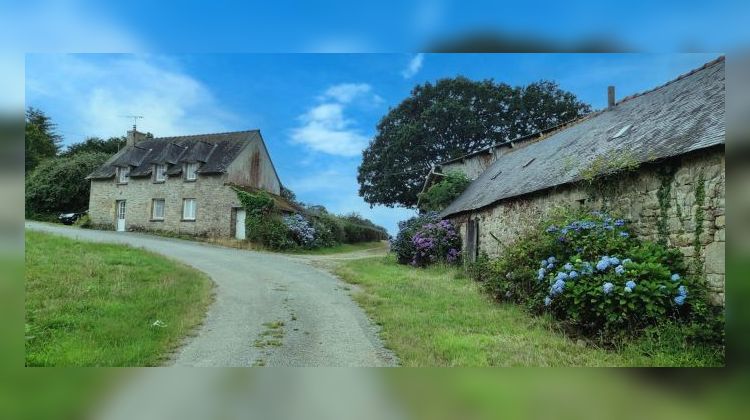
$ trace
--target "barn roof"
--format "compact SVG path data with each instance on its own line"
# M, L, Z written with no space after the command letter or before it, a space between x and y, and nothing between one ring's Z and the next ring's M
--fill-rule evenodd
M679 155L725 143L725 92L724 57L719 58L652 90L624 98L614 106L585 117L578 122L551 134L543 140L502 156L489 167L452 203L440 215L444 217L481 208L502 200L564 184L580 181L598 163L603 163L605 170L608 163L625 161L638 164Z
M254 141L261 141L259 130L156 138L139 141L136 145L124 148L86 178L91 179L106 179L114 177L117 166L131 166L130 177L151 176L153 164L168 164L167 174L174 175L182 172L182 163L191 162L198 162L202 163L198 172L204 174L223 173L239 154L244 147Z

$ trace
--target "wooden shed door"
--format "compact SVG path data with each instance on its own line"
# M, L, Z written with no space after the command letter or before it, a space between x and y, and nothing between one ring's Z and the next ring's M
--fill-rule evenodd
M465 243L465 256L468 262L475 262L476 260L478 248L478 224L476 220L470 219L467 224Z

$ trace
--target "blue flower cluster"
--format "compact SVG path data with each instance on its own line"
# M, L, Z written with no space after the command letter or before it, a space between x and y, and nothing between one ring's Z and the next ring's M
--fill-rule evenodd
M687 288L685 285L681 285L678 289L678 295L674 298L674 302L678 305L680 306L684 304L686 297L687 299L688 292Z
M552 225L546 228L547 233L558 235L559 241L564 242L568 240L567 235L571 232L579 233L587 231L598 230L607 230L612 231L625 225L625 220L621 219L614 219L604 213L597 211L595 211L591 214L600 220L596 221L592 220L577 220L572 222L565 226L559 227ZM629 237L628 233L624 231L621 231L617 234L622 237Z
M296 241L301 245L307 247L311 246L314 244L316 236L316 231L309 221L299 214L284 216L283 221L292 234Z
M576 269L575 265L570 262L568 262L562 266L562 271L558 271L551 281L551 285L548 296L544 300L545 306L549 306L552 301L552 297L556 296L562 293L565 289L566 281L573 281L583 275L589 275L593 273L593 269L590 263L586 262L581 263L580 273ZM537 281L542 281L549 270L550 274L555 267L556 257L553 256L541 261L537 277Z

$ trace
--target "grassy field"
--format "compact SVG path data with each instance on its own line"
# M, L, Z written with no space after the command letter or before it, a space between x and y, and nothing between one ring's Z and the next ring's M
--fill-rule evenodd
M182 339L201 322L212 297L213 284L208 277L198 271L150 252L121 245L83 242L27 230L25 245L26 249L25 296L26 323L25 360L27 366L153 366L161 364Z
M352 244L341 244L331 247L306 250L301 250L294 252L295 254L312 255L327 255L362 251L378 249L385 250L387 247L387 241L381 241L377 242L367 242Z
M578 340L573 340L556 329L550 318L533 316L517 305L493 302L480 291L477 283L462 276L457 269L444 267L421 269L396 264L392 257L349 261L337 267L335 272L345 281L361 286L362 290L353 297L382 328L381 334L387 346L399 356L403 366L461 366L472 367L495 366L611 366L698 365L712 364L710 357L691 351L673 353L674 345L657 343L635 343L616 350L598 348Z

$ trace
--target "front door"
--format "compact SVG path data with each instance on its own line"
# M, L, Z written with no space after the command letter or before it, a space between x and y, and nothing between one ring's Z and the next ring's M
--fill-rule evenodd
M246 213L245 209L236 209L235 226L235 235L236 239L241 240L246 239L246 231L245 229L246 225L245 223Z
M125 232L125 200L117 200L116 203L116 230L119 232Z

